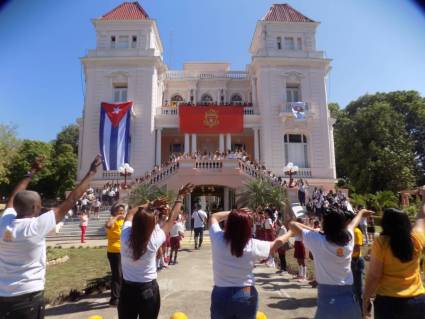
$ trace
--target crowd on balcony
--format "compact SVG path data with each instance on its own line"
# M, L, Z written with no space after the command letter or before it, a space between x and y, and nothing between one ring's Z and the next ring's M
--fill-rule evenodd
M162 176L172 175L179 166L179 162L182 160L211 161L234 160L240 161L240 168L247 174L256 178L264 178L270 180L275 185L287 186L286 180L282 177L275 174L266 168L264 164L256 161L251 158L245 150L237 149L237 150L221 152L217 151L213 152L177 153L172 154L169 159L160 165L156 165L151 171L147 171L143 176L136 177L134 181L138 184L145 183L154 183Z

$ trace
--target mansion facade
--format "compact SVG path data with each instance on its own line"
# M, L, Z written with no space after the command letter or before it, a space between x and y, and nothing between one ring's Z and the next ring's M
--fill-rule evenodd
M243 70L231 70L229 63L217 62L189 62L184 64L182 70L169 70L163 59L163 47L157 25L137 2L126 2L101 17L92 20L96 33L96 47L81 58L85 76L85 97L83 117L78 120L80 130L78 179L81 180L99 149L100 105L105 102L109 103L132 102L128 162L134 169L133 177L141 176L177 153L212 153L240 149L245 150L250 158L262 164L277 175L283 175L283 167L290 161L299 167L298 177L307 179L310 183L332 188L336 178L332 119L327 107L327 75L330 69L330 60L326 58L324 52L316 48L315 32L319 24L286 4L274 4L256 26L249 49L251 63ZM182 117L189 113L180 114L182 105L194 108L205 107L211 112L221 112L219 108L241 110L242 126L237 132L221 131L190 131L181 127ZM199 184L226 184L226 167L231 168L231 164L223 164L223 171L214 175L198 174ZM99 171L96 181L100 183L120 178L117 171ZM228 187L237 187L237 181Z

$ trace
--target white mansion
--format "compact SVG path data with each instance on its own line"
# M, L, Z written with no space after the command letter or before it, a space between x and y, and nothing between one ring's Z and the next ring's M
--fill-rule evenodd
M79 119L80 137L78 180L87 170L91 161L99 151L100 103L132 102L128 163L135 169L134 177L141 176L169 158L172 153L221 152L232 149L245 149L250 158L262 163L277 175L282 175L284 167L289 161L299 166L298 177L307 179L309 184L332 188L336 178L332 120L327 107L327 94L326 81L331 61L316 48L315 33L319 23L303 15L287 4L274 4L256 26L249 49L252 59L246 70L236 71L230 70L229 64L221 62L189 62L184 64L182 70L169 70L163 59L163 48L155 20L151 19L138 2L126 2L99 18L92 20L96 31L96 48L89 51L81 60L84 67L86 90L83 117ZM200 164L193 160L184 160L168 177L156 180L159 185L174 189L187 179L198 185L213 185L224 189L225 203L229 192L239 187L249 176L231 160L225 160L219 165ZM207 106L210 112L220 112L220 108L242 110L243 126L236 132L229 133L226 129L216 132L187 130L181 127L183 113L179 107L184 104L194 108ZM98 184L119 178L118 171L102 171L97 177Z

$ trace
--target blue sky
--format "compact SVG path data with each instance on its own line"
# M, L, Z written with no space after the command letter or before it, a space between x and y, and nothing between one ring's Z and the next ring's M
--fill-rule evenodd
M84 56L87 49L95 47L95 31L89 19L100 16L121 3L117 0L12 0L0 9L0 38L2 42L0 53L0 123L16 124L19 137L49 141L66 125L72 123L82 114L83 101L81 65L78 58ZM415 89L425 96L425 15L410 0L288 0L289 4L312 19L321 22L317 34L317 46L333 59L330 77L329 101L337 102L342 106L364 94L402 89ZM251 0L142 0L141 4L152 18L157 21L165 51L165 61L171 69L180 69L185 61L213 60L230 62L233 70L243 69L250 62L249 47L256 22L263 17L274 1Z

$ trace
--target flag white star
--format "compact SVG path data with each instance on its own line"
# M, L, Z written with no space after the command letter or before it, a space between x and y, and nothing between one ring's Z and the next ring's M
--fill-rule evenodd
M120 110L120 108L119 107L115 107L112 113L117 114L119 114Z

